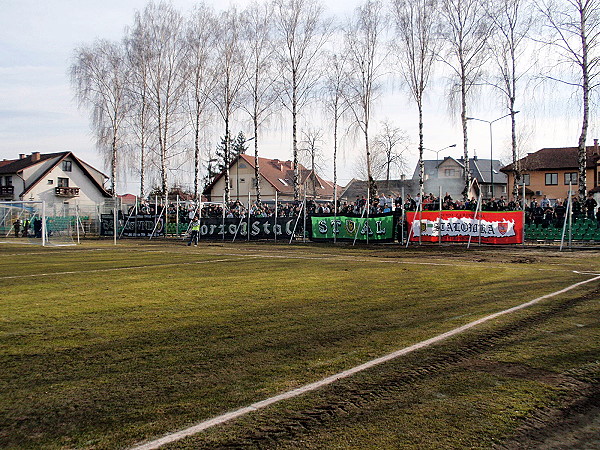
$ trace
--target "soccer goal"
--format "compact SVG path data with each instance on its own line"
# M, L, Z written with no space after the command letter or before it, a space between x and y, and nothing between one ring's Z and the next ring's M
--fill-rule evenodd
M0 203L0 243L13 243L62 246L67 245L75 245L74 236L78 236L81 223L76 207L72 212L61 205L53 205L49 207L42 201L6 201Z

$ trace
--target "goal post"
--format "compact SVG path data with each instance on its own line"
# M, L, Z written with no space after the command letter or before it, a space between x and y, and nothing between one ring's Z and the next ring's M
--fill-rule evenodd
M75 245L73 237L76 231L79 221L77 210L72 211L58 205L47 206L44 201L0 201L0 243L7 243L62 246L63 245Z

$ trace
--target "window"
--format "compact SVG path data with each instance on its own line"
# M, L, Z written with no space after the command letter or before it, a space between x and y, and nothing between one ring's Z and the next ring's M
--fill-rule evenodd
M449 177L454 177L455 175L455 169L444 169L444 176Z
M12 176L5 176L5 186L12 186Z
M531 185L530 184L530 174L522 174L522 183L523 183L527 186Z
M47 184L49 185L53 185L53 181L55 180L50 179L48 181L47 179Z
M59 176L58 181L58 187L69 187L69 179L67 178L60 178Z
M545 176L545 185L558 185L558 173L546 173Z
M564 183L565 185L569 185L569 183L574 186L578 184L578 173L576 172L568 172L564 174Z
M71 161L66 160L62 162L62 170L65 172L71 172L72 170L72 161Z

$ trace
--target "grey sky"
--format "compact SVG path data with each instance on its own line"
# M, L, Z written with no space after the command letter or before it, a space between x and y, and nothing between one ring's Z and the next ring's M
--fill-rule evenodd
M96 153L90 131L87 111L79 110L74 102L67 72L74 49L79 45L92 43L95 38L120 39L125 28L132 23L134 12L143 9L147 0L0 0L0 128L0 158L12 159L23 153L38 151L43 153L70 150L101 170L106 170L104 163ZM519 118L528 124L531 131L528 146L530 152L545 146L576 145L578 128L576 118L567 122L563 115L553 119L525 105ZM447 112L440 79L437 91L430 95L425 120L427 146L436 150L452 143L459 144L456 149L439 155L460 156L461 132ZM418 141L415 108L398 88L385 92L376 109L377 121L387 118L408 131L413 143ZM284 125L273 126L266 138L264 157L291 158L291 134ZM486 124L470 125L470 142L478 155L485 158L489 156L489 136ZM340 184L345 184L353 176L352 167L357 153L352 142L346 142L346 159L340 163ZM493 119L506 113L500 106L483 98L472 114L483 119ZM350 14L359 0L331 0L325 3L330 13L340 17ZM504 126L500 122L494 125L496 157L500 156L506 143L508 122ZM205 2L220 10L233 3L243 8L249 1L226 2L212 0ZM188 0L177 0L172 3L182 12L188 11L195 2ZM408 173L412 173L417 158L413 150ZM120 191L135 191L133 186L121 186ZM596 129L595 122L591 126L591 139ZM556 101L556 108L564 109L562 102ZM435 153L429 153L427 157L435 158ZM325 178L333 178L326 173Z

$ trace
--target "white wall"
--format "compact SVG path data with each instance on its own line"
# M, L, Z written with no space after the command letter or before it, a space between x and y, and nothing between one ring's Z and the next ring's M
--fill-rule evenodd
M102 203L106 201L101 192L85 174L77 164L68 157L64 161L72 161L72 172L66 172L62 170L62 162L53 169L40 180L38 184L31 189L23 200L28 200L32 197L36 200L45 201L49 206L55 204L61 204L68 202L69 206L91 206ZM56 197L54 188L58 187L58 178L69 178L69 188L79 188L79 196L73 197ZM52 179L52 184L47 183Z
M239 198L242 203L247 203L248 197L248 192L250 192L252 201L256 199L256 195L253 180L255 175L254 168L243 160L242 163L243 167L237 167L237 163L233 165L230 171L230 197L233 202L238 199L238 176L239 178ZM275 197L275 188L261 176L259 182L261 193L261 200L266 201L273 201ZM211 200L215 202L222 201L225 188L225 177L223 176L217 181L213 187Z

